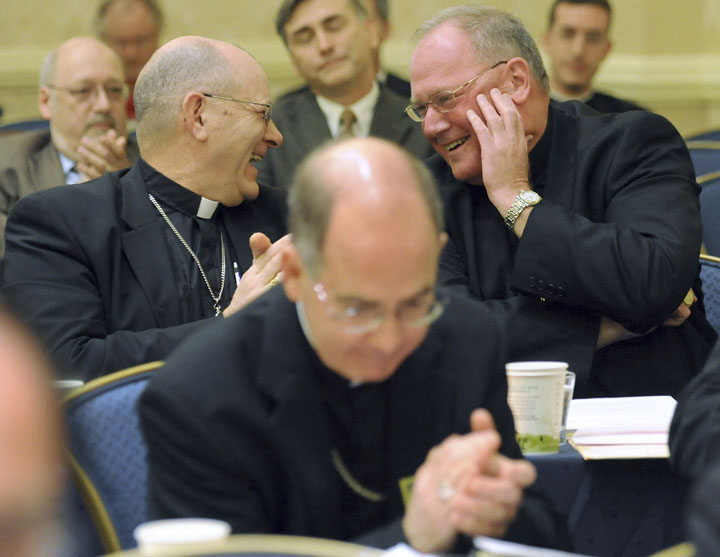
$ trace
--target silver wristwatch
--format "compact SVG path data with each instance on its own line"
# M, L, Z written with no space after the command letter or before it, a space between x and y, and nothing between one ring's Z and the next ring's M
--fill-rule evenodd
M543 198L537 193L531 190L521 190L508 211L504 219L506 226L511 230L513 230L515 222L523 210L527 207L537 205Z

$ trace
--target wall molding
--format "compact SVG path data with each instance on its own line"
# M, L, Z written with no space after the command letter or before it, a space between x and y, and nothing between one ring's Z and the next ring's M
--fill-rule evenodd
M715 118L720 118L720 58L716 54L682 55L640 55L614 54L606 61L596 79L598 88L620 96L630 98L654 108L673 107L702 110L708 113L708 127L720 126L720 121L714 122ZM0 49L0 103L6 110L4 123L37 114L36 103L37 74L46 50L38 47ZM257 59L265 70L269 78L273 96L300 85L301 81L295 72L285 48L274 38L270 40L249 41L243 44ZM383 53L385 66L407 77L413 47L406 41L392 40L386 43Z

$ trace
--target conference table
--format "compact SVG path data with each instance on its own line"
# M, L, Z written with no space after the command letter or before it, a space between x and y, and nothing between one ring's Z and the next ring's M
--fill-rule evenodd
M585 461L576 450L567 443L562 445L559 454L528 456L536 467L538 475L535 487L553 501L558 509L567 516L575 552L600 557L637 557L646 556L685 540L683 513L688 483L670 470L667 459L598 460Z

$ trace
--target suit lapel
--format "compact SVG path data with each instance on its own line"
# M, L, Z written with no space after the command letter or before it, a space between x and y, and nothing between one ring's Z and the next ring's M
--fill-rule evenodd
M548 121L552 123L550 152L548 158L546 174L545 196L556 201L566 208L574 207L573 197L576 193L581 196L583 188L566 187L575 182L576 157L578 140L576 127L573 120L566 117L562 111L554 109L551 102Z
M176 282L173 277L173 268L164 238L166 224L155 211L148 197L148 193L137 163L119 179L122 196L121 218L130 229L121 235L122 249L149 303L158 326L166 326L183 323L179 303L180 295L175 286Z
M51 187L64 184L65 180L58 154L51 142L49 132L42 137L46 142L43 146L32 154L29 169L31 181L30 186L32 191L37 191Z
M380 84L380 92L377 102L374 108L374 112L370 130L370 135L384 138L403 145L407 137L411 132L414 122L404 115L404 111L406 104L402 98L389 91L387 86Z
M298 145L307 145L306 154L332 138L325 116L318 105L314 94L308 89L303 95L301 100L298 103L297 120L292 129L298 136Z

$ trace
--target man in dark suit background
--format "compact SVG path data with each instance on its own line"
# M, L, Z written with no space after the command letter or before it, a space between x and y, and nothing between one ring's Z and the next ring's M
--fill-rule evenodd
M415 36L420 39L411 60L412 103L409 110L439 154L428 161L443 191L449 242L442 258L440 280L511 313L509 360L544 359L567 361L578 375L577 396L675 394L702 367L716 336L699 305L694 306L701 235L697 184L684 141L668 121L647 111L600 115L578 102L549 103L548 79L535 43L517 18L495 9L471 5L445 9L420 27Z
M188 339L154 375L140 402L140 415L149 450L149 514L155 518L202 516L227 520L236 533L288 534L356 541L385 548L405 540L418 550L432 553L467 552L471 536L483 534L540 545L566 546L563 523L528 486L534 479L533 465L523 460L515 440L504 371L502 324L478 302L436 289L437 262L445 240L441 205L433 180L421 162L386 140L358 138L325 146L300 166L289 196L292 243L283 253L283 289L272 290L231 318Z
M269 89L266 76L252 56L236 46L199 37L186 37L174 40L157 51L140 74L134 91L141 157L130 169L105 175L89 183L55 188L26 196L17 203L8 221L3 291L9 304L34 328L65 376L89 378L148 361L161 359L190 332L206 325L216 316L230 314L277 282L280 252L287 241L283 192L257 186L255 162L283 140L270 118Z
M98 177L106 172L127 167L138 158L137 143L132 139L128 139L124 106L126 94L122 64L117 56L109 47L91 37L76 37L65 42L45 57L41 70L37 105L43 117L49 121L50 132L14 132L0 137L0 259L4 251L4 230L8 214L17 200L26 194L62 184L75 183Z
M379 43L373 54L376 68L376 77L379 83L385 84L389 89L407 100L411 93L409 81L398 75L383 68L381 62L381 50L382 44L390 34L391 28L389 17L389 9L388 0L366 0L366 6L368 13L368 18L377 28Z
M422 135L420 127L404 118L402 112L407 101L376 81L375 53L379 47L378 27L368 19L364 0L285 0L278 11L275 27L286 45L294 66L309 86L287 95L279 100L274 110L274 118L285 139L282 147L270 153L259 165L259 183L287 189L296 167L311 150L334 137L371 135L385 138L397 143L421 158L431 155L432 149Z
M601 64L612 48L609 32L612 12L610 4L607 0L556 0L550 9L548 27L542 37L542 44L550 58L550 75L551 99L559 101L578 100L600 112L606 113L645 109L635 103L597 91L592 86L592 81Z

